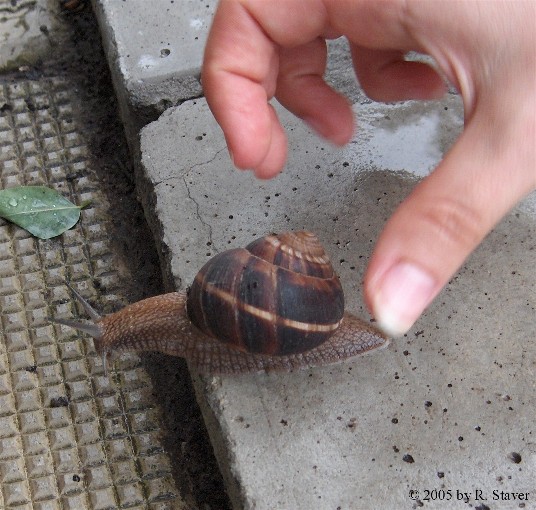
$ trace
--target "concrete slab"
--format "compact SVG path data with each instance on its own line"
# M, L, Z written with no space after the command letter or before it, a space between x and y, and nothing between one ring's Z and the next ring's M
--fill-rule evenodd
M196 378L199 397L235 508L349 509L462 508L462 503L477 508L530 508L536 505L536 448L534 423L536 354L536 275L533 268L536 239L536 195L532 195L495 229L406 336L392 343L386 350L339 365L286 374L262 374L234 377ZM385 220L422 175L430 171L454 140L462 125L462 108L458 97L450 94L443 102L384 105L368 102L354 105L361 126L358 135L345 149L336 149L315 137L299 120L277 108L290 137L288 168L277 178L266 183L232 169L222 135L202 98L169 110L142 131L141 142L146 209L164 256L168 280L185 289L203 263L214 253L244 244L268 232L308 228L318 234L329 252L345 288L348 308L365 316L360 287L365 264ZM527 494L526 500L500 501L501 491Z
M103 42L121 107L126 131L132 145L136 146L139 129L148 122L154 120L168 107L179 104L183 101L203 95L199 76L203 52L208 30L215 8L216 0L191 0L148 2L144 0L93 0L92 3L100 25Z

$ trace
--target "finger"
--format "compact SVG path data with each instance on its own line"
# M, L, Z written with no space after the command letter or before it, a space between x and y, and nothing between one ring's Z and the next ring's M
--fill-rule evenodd
M212 29L207 42L202 73L202 81L207 101L216 119L223 130L231 156L236 166L243 169L255 169L269 158L269 153L273 154L278 151L285 151L284 147L271 146L282 138L272 136L276 129L272 124L277 121L268 103L274 92L278 63L276 50L274 45L244 8L233 2L222 2L215 15Z
M351 45L353 63L360 85L368 96L373 100L387 102L414 99L426 100L431 99L437 99L443 96L447 90L446 83L433 68L424 63L405 60L404 53L398 51L384 50L374 50L355 45Z
M284 130L282 127L272 106L268 105L271 129L268 141L268 148L263 159L256 166L252 167L256 177L260 179L270 179L279 173L284 166L287 155L287 138Z
M327 51L324 39L318 38L304 45L280 50L280 74L277 82L276 95L277 99L289 110L309 124L319 134L338 145L348 143L352 136L354 129L354 121L352 111L347 99L335 91L325 83L323 77L326 65Z
M365 277L365 297L368 305L382 329L392 336L397 336L407 331L471 252L507 211L519 200L536 186L536 176L534 170L534 140L529 140L535 131L533 115L520 112L510 112L512 120L523 116L529 120L515 127L491 123L489 115L480 113L470 121L464 133L436 170L418 185L390 219L379 239ZM519 151L518 147L529 147L528 151ZM479 112L489 110L484 106Z

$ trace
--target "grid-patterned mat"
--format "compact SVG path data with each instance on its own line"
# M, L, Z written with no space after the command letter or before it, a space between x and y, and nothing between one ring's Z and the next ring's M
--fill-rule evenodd
M90 199L91 205L83 211L80 223L61 236L47 241L38 240L16 226L0 221L0 509L70 510L124 508L183 509L171 472L170 462L161 445L159 412L151 392L151 383L135 354L120 357L110 378L104 376L102 363L89 339L80 337L70 329L49 323L49 317L72 317L78 314L64 281L69 281L89 300L96 298L95 282L106 288L108 300L117 301L114 290L120 284L106 227L110 220L109 206L92 175L86 140L73 112L73 106L78 99L75 91L61 77L0 84L0 188L22 185L46 185L55 188L76 203Z

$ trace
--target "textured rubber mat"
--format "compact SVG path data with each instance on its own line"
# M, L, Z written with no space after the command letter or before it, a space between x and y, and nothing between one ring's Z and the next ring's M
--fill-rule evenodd
M73 103L77 101L76 93L62 78L0 84L0 186L4 188L20 185L45 185L55 188L76 204L89 199L92 204L83 211L80 223L60 237L45 241L36 239L19 228L0 220L0 308L1 312L0 359L0 509L72 510L124 508L176 509L184 508L171 474L170 462L161 445L159 411L151 392L151 382L135 355L121 355L108 377L104 375L102 362L89 339L80 336L68 328L51 324L49 317L72 317L79 314L64 281L68 281L89 300L96 300L95 281L106 290L107 300L117 301L114 291L120 278L113 269L113 254L105 227L110 220L108 204L91 172L86 140L73 112Z

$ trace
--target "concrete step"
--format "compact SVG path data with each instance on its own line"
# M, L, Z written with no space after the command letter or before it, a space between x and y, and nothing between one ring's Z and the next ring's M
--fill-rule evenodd
M340 364L286 374L261 374L233 377L195 378L204 415L235 507L260 509L409 508L416 504L445 509L458 508L465 495L471 505L492 504L495 490L536 493L532 474L536 460L534 445L531 441L534 399L532 359L536 356L534 311L536 278L533 268L536 219L534 194L501 222L406 336L393 342L386 350ZM302 123L276 105L291 142L287 169L273 181L261 182L232 168L221 132L204 101L188 86L198 78L203 46L214 2L145 3L96 0L95 5L109 50L109 60L131 134L152 115L136 119L141 99L155 115L162 104L162 86L177 85L166 97L166 104L177 104L141 130L140 158L142 199L157 242L162 248L167 279L181 289L189 285L199 268L212 254L247 243L267 232L308 228L318 234L331 256L347 293L347 307L366 318L360 291L363 270L385 220L416 183L436 166L462 129L463 116L460 98L451 93L438 102L385 105L366 100L352 81L348 57L341 42L334 45L335 64L329 79L352 97L360 128L354 140L339 150L317 138ZM512 451L521 454L521 464L513 462Z

